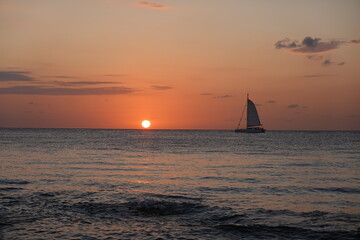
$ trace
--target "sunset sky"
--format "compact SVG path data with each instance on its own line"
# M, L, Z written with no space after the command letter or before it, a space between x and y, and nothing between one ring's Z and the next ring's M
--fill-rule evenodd
M360 130L360 0L308 0L300 1L278 0L163 0L146 1L109 0L0 0L0 127L87 128L141 129L141 120L150 119L152 129L234 129L237 125L248 93L257 106L262 123L266 129L343 130Z

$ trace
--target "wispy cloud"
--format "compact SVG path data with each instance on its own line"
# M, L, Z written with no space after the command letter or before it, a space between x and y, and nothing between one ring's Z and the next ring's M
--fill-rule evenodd
M286 107L291 109L301 107L297 104L290 104L292 105L289 105Z
M65 79L72 79L77 78L73 76L61 75L56 75L54 76L47 76L45 77L50 78Z
M230 98L234 96L231 95L223 95L221 96L217 96L213 98L219 99Z
M332 61L329 59L325 59L322 63L323 66L327 66L336 65L341 66L345 65L345 62L336 62Z
M33 81L35 80L31 77L27 75L31 73L27 71L0 71L0 83L1 81L6 82L19 82L23 81L30 82L28 81Z
M137 2L137 5L143 7L154 9L160 9L158 10L167 9L170 7L168 6L159 4L151 2L143 1L141 2Z
M277 49L281 49L285 48L288 49L292 49L291 51L294 53L303 53L307 54L312 53L317 53L324 52L339 48L339 46L347 42L343 41L336 40L328 41L321 41L321 38L318 38L314 37L314 38L307 36L302 40L301 44L296 40L291 40L287 38L280 40L275 43L275 48Z
M274 104L277 102L273 100L270 100L265 103Z
M173 88L169 86L156 85L151 86L152 89L157 90L169 90Z
M213 95L213 93L201 93L200 95L206 96Z
M321 60L325 57L322 56L314 55L308 55L307 58L311 60L315 60L316 61Z
M8 94L31 95L104 95L127 94L132 94L135 90L131 88L123 87L115 87L93 88L53 88L34 86L12 86L14 87L0 88L0 94Z
M62 86L72 86L89 85L93 85L110 84L120 84L123 82L115 82L97 81L98 82L90 81L75 81L71 82L57 81L52 81L54 82L49 82L51 83Z
M355 40L350 41L355 44L360 44L360 39L357 39Z
M303 109L307 109L307 106L301 106L298 104L292 104L287 106L286 107L286 108L293 109L298 109L302 108ZM297 113L299 113L298 111Z
M105 74L101 76L108 77L123 77L127 75L124 74Z
M326 58L328 59L324 59L324 56L312 55L310 55L306 57L310 60L319 61L321 61L322 66L327 66L336 65L341 66L345 65L345 64L344 60L343 62L339 62L331 61L333 60Z
M122 82L116 81L68 81L48 80L51 79L76 79L77 77L66 75L60 75L44 76L47 80L40 80L30 76L33 73L29 71L23 71L7 70L5 71L0 71L0 83L3 82L17 84L22 83L27 85L4 87L0 89L0 94L9 94L32 95L101 95L124 94L129 94L134 92L134 89L126 87L104 87L92 88L91 86L110 84L122 84ZM13 69L20 69L18 68L10 68Z
M334 64L330 59L327 59L323 61L322 64L324 66L328 66Z
M46 76L44 77L49 78L66 79L74 79L79 78L75 76L63 75L54 75L52 76ZM126 75L122 74L104 74L100 75L97 76L101 77L107 77L114 78L123 77Z

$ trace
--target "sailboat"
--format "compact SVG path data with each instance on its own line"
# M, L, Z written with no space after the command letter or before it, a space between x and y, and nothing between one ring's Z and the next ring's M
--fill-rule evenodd
M237 128L236 127L235 132L240 133L264 133L265 131L265 129L263 128L258 115L254 102L249 99L249 95L247 93L247 99L246 106L247 112L246 127L245 129L241 129L240 126L244 112L245 108L244 109Z

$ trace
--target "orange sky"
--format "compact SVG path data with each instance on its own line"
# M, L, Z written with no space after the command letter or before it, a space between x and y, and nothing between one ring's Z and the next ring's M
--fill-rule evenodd
M266 0L237 1L197 0L193 1L173 0L140 1L120 0L0 0L0 127L89 128L101 128L132 129L141 128L142 119L150 119L153 129L234 129L238 123L247 93L258 106L259 115L266 129L349 130L360 130L360 67L360 2L356 0L343 1L329 0L308 1Z

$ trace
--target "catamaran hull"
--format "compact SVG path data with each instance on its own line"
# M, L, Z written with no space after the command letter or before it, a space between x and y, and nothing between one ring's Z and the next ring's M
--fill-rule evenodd
M265 129L261 128L250 128L248 129L235 129L235 132L238 133L265 133Z

